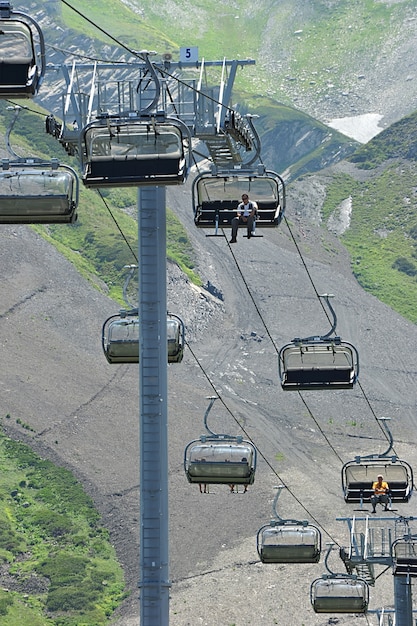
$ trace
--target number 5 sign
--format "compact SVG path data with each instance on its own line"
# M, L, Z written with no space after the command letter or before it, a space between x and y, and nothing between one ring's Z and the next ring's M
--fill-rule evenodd
M198 47L181 47L180 50L180 62L183 63L194 63L198 62Z

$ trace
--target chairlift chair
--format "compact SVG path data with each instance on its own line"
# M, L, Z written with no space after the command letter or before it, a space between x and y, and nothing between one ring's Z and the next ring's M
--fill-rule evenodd
M184 467L187 478L190 483L211 484L225 484L248 485L253 484L255 476L255 466L256 452L254 446L250 443L235 437L220 436L208 437L202 436L201 440L194 440L187 445L184 455Z
M279 496L284 487L280 485L273 501L272 508L274 517L271 521L260 528L257 534L257 550L260 558L263 563L316 563L320 560L321 548L321 534L319 529L305 520L301 521L292 519L284 519L279 516L277 508Z
M17 161L3 160L0 172L0 223L11 224L22 223L26 224L45 223L74 223L77 217L78 193L79 187L78 178L74 170L68 166L59 164L57 159L48 164L35 159L21 159Z
M2 0L0 4L0 98L4 99L15 98L31 98L36 95L45 72L45 47L43 34L37 22L30 16L12 9L10 2Z
M194 179L192 186L192 194L194 218L195 225L200 228L215 228L214 236L218 235L218 228L231 227L231 221L236 215L237 206L241 201L242 194L246 193L258 205L255 222L256 227L275 227L280 223L285 211L285 187L283 179L275 172L264 170L262 167L254 170L233 169L216 173L210 172L203 172Z
M190 159L190 149L191 141L188 128L178 119L151 117L112 118L104 116L86 126L81 134L82 180L85 186L89 188L138 186L149 185L155 186L180 184L184 182L187 176ZM188 142L188 148L184 145Z
M404 576L417 577L417 536L408 535L393 542L391 549L393 560L393 574L397 576Z
M316 613L366 613L369 602L369 586L365 580L355 576L346 574L333 574L331 575L326 575L313 581L310 588L310 598L313 608Z
M321 547L321 535L318 529L314 526L305 522L271 520L271 523L264 526L258 531L257 538L257 546L259 557L263 563L316 563L320 561Z
M190 483L210 484L247 485L253 484L255 476L257 452L254 445L240 436L234 436L226 434L216 434L208 428L207 419L216 397L212 397L208 408L205 413L204 422L208 435L203 435L197 440L191 441L186 447L184 453L184 468L187 478Z
M125 363L139 363L139 321L137 309L130 311L126 311L122 310L118 315L114 315L108 318L104 323L102 329L102 343L103 351L108 362L112 364ZM182 361L185 341L185 329L183 321L177 316L172 314L168 314L167 319L167 353L168 363L178 363Z
M281 348L279 352L279 376L283 390L295 390L352 389L357 379L359 371L359 356L355 347L351 344L341 340L340 336L332 335L336 329L337 321L335 312L329 301L330 293L319 296L324 299L333 317L332 329L325 335L302 338L296 338Z
M382 475L389 486L389 495L390 502L408 502L412 494L414 483L412 466L405 461L400 459L392 453L393 443L393 437L388 425L388 418L379 418L387 431L389 444L387 450L380 454L372 454L365 456L358 456L354 459L347 462L342 466L341 475L344 498L347 503L360 503L362 509L363 501L369 501L373 493L372 486L377 479L378 475Z
M323 340L319 338L297 339L281 348L279 354L279 374L283 390L352 389L356 381L357 375L358 354L354 346L335 337L334 339Z
M413 472L411 466L406 462L397 458L396 456L388 457L373 458L359 457L344 464L342 468L342 487L345 500L348 503L355 503L369 501L373 493L372 486L379 474L383 475L385 480L389 486L389 497L392 502L408 502L411 496L413 487Z

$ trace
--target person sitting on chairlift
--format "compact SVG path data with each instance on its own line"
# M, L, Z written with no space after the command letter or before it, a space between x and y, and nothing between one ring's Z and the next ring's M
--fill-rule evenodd
M255 222L256 212L258 208L257 203L249 200L248 194L242 194L242 201L237 208L237 216L232 219L232 230L230 243L236 243L239 224L247 225L247 238L250 239L253 233L254 224Z
M372 488L374 493L371 497L371 503L373 508L372 513L375 514L376 512L376 504L380 503L385 505L384 511L389 510L389 486L387 482L383 480L383 476L378 474L377 481L373 482Z

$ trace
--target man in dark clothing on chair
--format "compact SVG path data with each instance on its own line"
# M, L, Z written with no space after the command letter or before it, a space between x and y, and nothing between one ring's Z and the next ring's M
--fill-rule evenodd
M237 208L237 216L232 219L232 230L230 243L236 243L239 224L244 224L247 228L247 236L249 240L253 233L254 224L256 215L257 207L258 209L256 202L250 201L248 194L242 194L242 201Z

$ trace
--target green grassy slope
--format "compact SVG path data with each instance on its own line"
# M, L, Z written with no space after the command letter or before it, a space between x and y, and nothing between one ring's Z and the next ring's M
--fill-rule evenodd
M326 220L342 201L351 196L352 200L351 225L341 238L352 256L352 269L360 284L367 290L412 321L417 323L417 164L417 112L393 125L354 153L349 160L369 174L363 182L353 176L337 174L327 188L322 217Z
M0 558L4 580L10 575L13 580L12 591L0 590L0 626L53 626L105 625L116 607L124 598L124 577L106 530L102 527L92 501L69 471L55 467L52 463L37 456L28 446L7 437L0 430L0 492L2 504L0 512ZM4 421L13 420L7 414Z

